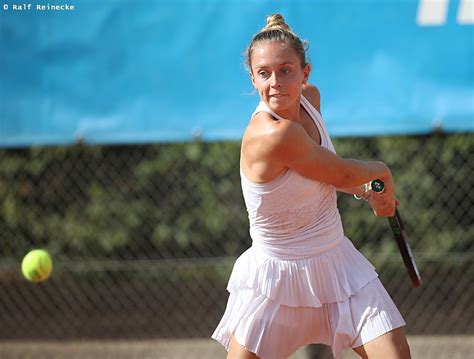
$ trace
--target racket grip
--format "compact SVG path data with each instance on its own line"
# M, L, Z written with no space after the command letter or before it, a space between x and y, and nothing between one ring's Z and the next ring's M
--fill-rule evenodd
M402 236L401 235L402 226L402 222L398 213L397 209L395 209L395 215L391 217L388 217L388 221L390 225L390 227L396 239L397 237L397 239ZM370 186L372 190L373 191L377 193L381 193L384 191L385 187L384 182L379 179L378 179L371 181Z
M407 270L413 286L414 288L421 286L422 282L411 251L411 247L404 237L403 228L404 227L403 222L397 209L395 209L395 216L387 218L392 232L402 256L403 261ZM385 188L384 182L380 179L376 179L370 183L371 190L378 193L382 193Z
M397 209L395 209L395 215L392 217L387 217L393 232L394 232L394 235L399 235L399 231L401 230L397 227L399 227L401 222ZM370 189L374 192L379 193L383 193L385 189L385 185L383 181L379 179L377 179L370 182Z

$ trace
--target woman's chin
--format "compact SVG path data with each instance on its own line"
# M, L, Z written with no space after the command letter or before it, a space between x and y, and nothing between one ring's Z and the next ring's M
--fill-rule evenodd
M270 97L267 103L271 110L275 112L278 112L287 110L290 104L287 96L283 96L281 97Z
M279 97L270 97L268 100L268 104L272 107L279 107L284 106L288 104L288 97L286 96L283 96Z

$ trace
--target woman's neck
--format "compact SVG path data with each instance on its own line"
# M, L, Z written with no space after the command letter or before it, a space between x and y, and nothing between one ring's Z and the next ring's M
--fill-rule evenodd
M299 122L300 118L300 109L301 107L299 99L298 102L293 105L290 107L282 111L274 112L277 114L281 117L295 122Z

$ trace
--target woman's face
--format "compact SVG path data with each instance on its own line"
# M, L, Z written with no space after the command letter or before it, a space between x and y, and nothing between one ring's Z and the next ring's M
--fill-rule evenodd
M263 101L275 112L281 115L294 113L296 107L299 109L299 103L303 84L307 82L310 71L310 65L308 64L302 69L300 60L295 51L284 44L277 42L259 42L253 49L251 60L251 68L250 75L254 86Z

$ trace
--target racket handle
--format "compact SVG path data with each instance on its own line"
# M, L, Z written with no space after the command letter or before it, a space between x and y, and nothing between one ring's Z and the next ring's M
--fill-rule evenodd
M414 288L421 286L422 283L421 278L414 260L411 248L405 237L404 231L403 226L404 228L403 222L397 209L395 209L395 216L387 218L391 229L400 251L401 252L403 261L407 270L413 286ZM377 193L382 193L385 188L384 182L380 179L376 179L370 183L371 190Z
M395 209L395 215L392 217L387 217L393 232L395 236L399 235L399 234L400 228L399 230L397 220L399 219L399 215L397 211L397 209ZM383 181L379 179L375 179L377 180L373 180L370 184L370 189L374 192L379 193L383 193L385 189L385 185Z
M391 228L393 233L396 238L401 236L401 228L402 230L401 222L397 209L395 209L395 215L392 217L387 217ZM379 179L375 179L377 180L374 180L370 183L370 187L374 192L379 193L383 193L385 186L383 181Z

